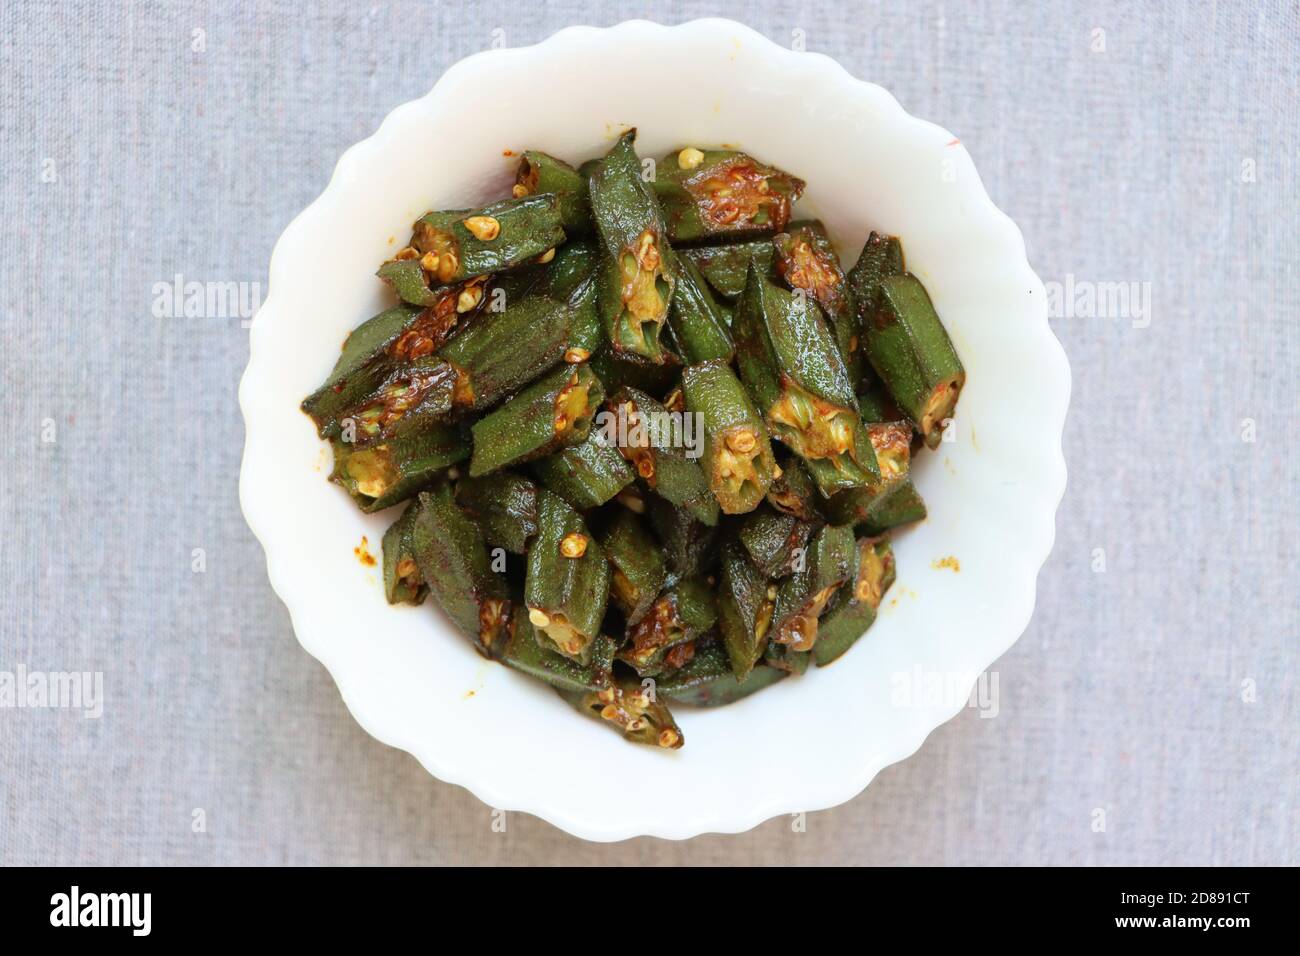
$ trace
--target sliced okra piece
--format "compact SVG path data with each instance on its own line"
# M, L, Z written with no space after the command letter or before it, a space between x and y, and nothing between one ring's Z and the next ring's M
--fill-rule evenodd
M618 353L607 345L593 354L590 364L609 392L614 392L625 386L633 387L650 394L661 395L668 391L679 377L681 366L670 353L665 353L665 362L657 365L631 358L625 353Z
M412 549L421 574L435 600L455 625L473 641L477 650L487 657L496 656L509 633L513 606L504 576L492 570L486 544L479 528L456 504L450 484L444 482L430 491L421 493L412 533Z
M454 307L455 287L447 290L439 305L423 309L405 305L386 310L363 323L350 333L345 341L341 355L326 382L302 403L302 408L314 421L322 438L334 437L340 430L339 420L346 415L349 408L360 403L383 384L396 366L426 357L436 351L456 327L458 316Z
M868 507L857 527L860 532L869 535L879 535L898 527L924 519L927 513L924 501L910 480L906 479L888 489Z
M448 362L436 356L427 356L418 360L394 367L380 385L356 403L343 411L338 420L338 440L357 448L419 434L446 421L454 411L458 377L455 368Z
M543 646L585 664L589 663L607 604L611 571L601 548L592 538L580 515L557 495L542 489L538 499L538 533L528 554L525 595L529 618Z
M536 288L553 299L564 304L569 314L569 334L564 354L565 361L571 364L585 361L598 351L606 342L598 306L597 266L600 259L600 251L593 241L570 241L561 246L548 263L534 268L541 270Z
M856 577L846 582L835 597L833 605L819 622L819 634L812 651L818 667L830 664L844 654L873 624L884 594L894 581L895 575L894 555L887 539L860 538L857 543L859 554L859 567Z
M865 327L880 306L882 281L887 277L901 274L905 271L903 254L900 242L896 237L883 235L873 231L869 236L856 262L846 276L855 307L859 315L859 327L865 332Z
M642 677L655 675L674 665L680 666L689 660L689 654L679 656L675 661L669 659L675 649L683 648L714 626L718 616L712 587L702 578L686 578L669 588L656 598L648 612L635 624L628 627L627 635L628 643L618 652L617 658L632 666Z
M965 371L923 285L911 273L886 277L880 284L880 305L865 324L865 342L868 358L894 399L916 426L928 447L935 448L941 440L946 421L951 418L965 380Z
M635 130L627 131L593 171L590 181L590 199L596 225L604 252L598 291L598 304L607 337L616 352L634 355L656 364L665 360L660 338L676 283L675 257L668 241L659 205L651 188L642 178L642 167L633 147Z
M743 547L736 540L727 540L721 551L719 585L717 597L719 630L735 679L744 683L762 656L766 648L775 605L776 587L747 558Z
M472 479L501 468L534 460L581 441L588 436L592 418L603 396L600 382L585 364L575 366L561 366L525 388L510 400L472 425L473 451L469 471Z
M783 578L793 571L800 555L806 553L808 542L818 526L818 522L804 520L763 505L744 517L737 526L737 537L755 566L761 573L770 578Z
M538 530L538 487L531 481L513 473L501 471L475 479L458 482L456 490L456 502L477 521L488 544L521 555L527 552L528 542Z
M811 651L818 637L818 621L834 594L844 582L856 576L859 558L852 528L827 525L822 528L813 539L803 556L802 567L778 585L770 642L789 646L790 650L797 652Z
M476 411L486 409L549 370L562 360L570 337L570 315L566 305L542 293L526 292L496 297L495 288L511 289L507 284L493 286L488 293L491 302L477 319L448 341L438 354L455 369L455 403L457 408ZM505 306L498 311L497 307L502 301Z
M412 501L386 532L382 540L382 562L385 597L389 604L403 603L417 605L422 604L428 591L415 558L413 540L414 524L420 508L419 501Z
M638 516L629 510L621 508L615 511L599 535L599 540L612 569L611 582L611 595L630 626L639 622L654 603L665 582L667 571L659 544Z
M338 439L332 440L334 463L331 479L343 487L364 513L377 512L412 497L429 486L450 466L469 457L471 444L461 428L451 424L436 424L416 434L359 447Z
M775 464L767 430L760 415L743 386L725 362L710 362L688 367L683 373L682 388L686 410L701 416L704 434L703 468L719 507L726 515L751 512L765 496L772 482Z
M822 493L828 496L840 490L879 482L879 473L869 442L864 435L856 397L835 338L812 297L795 295L764 278L752 267L733 322L740 376L759 408L771 433L803 459Z
M720 645L715 643L697 651L693 659L682 667L656 679L656 695L675 702L704 707L713 707L733 703L769 686L788 676L786 671L767 666L754 667L743 680L737 680L725 649Z
M561 691L561 696L579 711L613 726L620 731L626 740L667 749L679 749L684 743L684 737L666 705L658 700L653 690L630 678L618 679L610 687L584 693Z
M802 461L797 456L786 454L778 462L775 477L766 497L767 503L777 511L810 522L821 521L822 497L811 475Z
M714 360L729 362L735 353L730 331L731 316L716 299L696 266L685 258L678 261L678 283L672 299L669 317L669 327L680 354L688 365Z
M616 448L605 443L601 434L593 430L581 441L533 462L530 469L546 488L559 495L578 510L585 510L599 506L610 500L634 480L635 476L631 468Z
M698 459L689 456L687 446L703 439L692 427L697 420L686 415L671 415L665 406L641 390L625 387L618 390L607 404L607 432L614 431L618 450L630 463L646 486L666 500L685 509L694 519L711 526L718 522L719 510Z
M763 662L768 667L779 670L787 674L802 675L807 671L813 656L811 651L796 651L789 645L769 641L764 651Z
M674 243L719 237L736 237L778 233L789 223L792 204L801 196L805 183L801 180L736 150L704 150L688 147L665 156L657 165L654 187L662 207L670 238Z
M900 421L906 417L894 402L883 385L877 381L871 386L858 392L858 400L863 421L869 424ZM875 376L868 364L866 374L870 376Z
M828 320L853 385L861 382L864 360L860 345L859 321L847 280L826 230L819 220L792 224L788 231L777 235L773 242L776 252L776 268L782 279L794 290L801 290L816 301Z
M551 194L501 201L476 210L432 211L415 222L410 244L396 255L397 262L416 261L432 283L442 285L506 270L527 263L563 243L565 239L557 196Z
M501 655L502 662L507 666L550 685L558 690L580 694L598 691L610 687L613 681L612 664L617 641L605 635L598 636L593 643L591 659L585 665L548 649L538 640L533 626L522 616L516 624L515 632L506 645Z
M881 482L870 486L848 489L833 496L823 506L823 511L831 522L838 525L852 524L864 521L871 509L897 486L907 482L910 468L912 428L909 422L883 422L863 424L874 451L881 474Z
M712 288L727 301L734 302L743 292L751 260L762 275L770 277L774 274L776 250L771 240L765 238L744 242L690 247L677 250L679 260L689 260L698 270Z
M571 364L586 361L602 349L607 342L598 309L598 289L595 275L582 281L564 302L570 315L570 333L564 355L565 361Z
M652 493L646 497L645 507L650 523L661 543L669 570L678 577L689 577L705 573L711 565L713 546L717 537L717 528L700 522L685 509L673 504Z
M561 224L566 234L572 236L586 233L592 230L591 211L587 177L564 161L538 150L525 150L521 157L512 194L517 199L532 195L553 194L557 197Z

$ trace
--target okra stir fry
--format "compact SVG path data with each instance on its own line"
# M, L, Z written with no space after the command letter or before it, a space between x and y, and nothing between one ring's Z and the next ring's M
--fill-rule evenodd
M899 239L874 233L845 272L821 223L791 219L805 183L738 150L684 148L649 164L637 156L631 129L604 156L577 167L539 151L523 152L511 196L480 209L429 212L414 224L411 240L377 270L400 301L353 330L331 375L302 405L335 453L332 477L366 513L406 504L383 538L383 581L388 602L419 605L429 596L482 655L550 685L574 708L612 726L632 741L675 750L685 742L668 704L722 705L839 658L870 628L895 575L890 533L927 513L908 473L912 454L938 444L965 380L963 367L922 283L906 270Z

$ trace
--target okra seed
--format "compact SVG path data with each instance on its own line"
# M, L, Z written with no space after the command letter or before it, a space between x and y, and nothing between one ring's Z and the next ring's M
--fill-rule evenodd
M646 721L641 718L633 718L626 726L627 731L635 732L641 730L645 727Z
M425 271L431 273L436 273L439 265L439 257L437 253L429 252L424 255L420 260L421 268Z
M702 151L693 147L688 147L681 150L678 155L678 164L681 169L692 169L696 168L703 162L704 156Z
M744 454L753 450L756 444L756 438L752 432L744 431L726 435L726 444L728 448L737 453Z
M619 717L619 710L616 705L609 703L600 710L600 715L603 719L613 721Z
M607 703L611 702L615 699L616 693L613 688L606 688L598 691L597 696L600 701Z
M512 196L517 199L525 197L529 194L527 186L521 183L516 183L512 188Z
M585 553L587 548L587 538L581 533L573 532L565 536L562 540L560 546L561 553L567 558L574 559L582 557Z
M782 470L778 464L773 464L773 480L781 478L783 474Z
M546 264L550 262L554 259L556 252L555 248L552 247L538 257L536 261L540 264Z
M393 258L396 260L405 260L417 258L421 255L415 248L408 246L398 251Z
M564 361L568 364L577 364L585 361L591 356L588 350L578 347L570 347L564 354Z
M472 216L463 221L464 226L480 241L492 241L500 235L500 222L492 216Z
M670 728L666 728L660 732L658 739L659 746L665 748L671 748L676 745L680 738L678 733Z
M536 608L530 608L529 613L529 620L535 627L544 628L550 625L550 618L546 613Z
M477 306L481 300L483 294L482 287L477 286L472 288L467 288L460 293L457 299L456 312L461 313L468 312Z
M555 416L554 422L554 428L556 432L562 431L568 424L568 418L562 414Z

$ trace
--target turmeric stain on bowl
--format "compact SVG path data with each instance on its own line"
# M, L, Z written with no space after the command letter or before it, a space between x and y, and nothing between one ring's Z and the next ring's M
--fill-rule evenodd
M377 560L369 550L368 545L368 538L363 535L358 546L353 548L354 554L362 565L368 567L375 567L377 564Z
M961 569L959 560L954 556L947 556L931 562L931 567L937 570L944 569L951 570L955 573L959 573Z

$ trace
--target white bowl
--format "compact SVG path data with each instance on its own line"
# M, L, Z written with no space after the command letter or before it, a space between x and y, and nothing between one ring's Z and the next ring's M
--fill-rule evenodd
M1036 576L1054 541L1054 515L1066 482L1060 440L1069 394L1069 365L1047 322L1044 286L1028 265L1020 232L988 199L968 153L948 131L908 115L884 89L859 81L823 55L786 50L734 21L711 19L669 28L646 22L563 30L537 46L480 53L451 67L427 96L394 109L374 135L345 152L327 189L286 228L271 257L269 293L251 328L251 357L239 391L247 432L240 488L246 520L265 548L271 585L288 607L300 642L330 670L355 718L376 738L414 754L437 778L465 786L491 807L528 812L592 841L744 831L775 815L828 808L856 796L881 768L912 753L934 728L958 713L975 679L1023 633L1033 611ZM572 711L549 689L478 656L432 607L392 608L384 602L379 572L354 554L364 535L377 558L382 534L397 512L363 516L328 478L331 456L297 406L331 369L346 333L389 301L373 270L406 238L411 222L428 209L469 206L508 194L517 151L534 146L575 162L603 153L626 125L639 128L638 151L649 157L686 144L733 144L808 181L799 214L822 217L845 257L854 257L871 228L902 236L908 265L928 289L969 373L951 443L919 456L914 475L931 515L896 541L898 579L872 632L840 661L725 708L679 712L687 746L674 753L639 747ZM935 563L957 557L961 571Z

